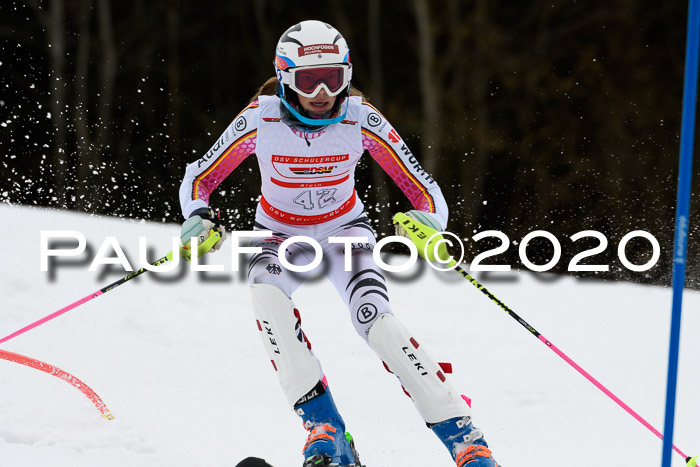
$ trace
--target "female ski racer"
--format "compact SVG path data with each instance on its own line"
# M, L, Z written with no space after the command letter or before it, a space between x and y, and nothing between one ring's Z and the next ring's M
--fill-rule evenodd
M273 234L253 239L251 245L262 249L251 257L248 272L253 308L262 340L289 403L301 418L309 434L304 450L304 466L361 466L351 437L346 437L345 424L335 404L322 368L301 328L300 315L291 298L305 277L287 270L277 257L281 242L292 236L308 236L320 243L328 277L348 307L355 328L392 373L396 375L426 423L444 444L459 467L497 467L481 431L472 424L469 406L452 387L438 365L391 311L384 277L372 258L375 236L354 185L354 170L363 153L368 152L402 190L415 208L406 215L441 232L447 225L448 209L438 184L423 170L396 131L379 111L349 90L352 71L347 43L334 27L319 21L304 21L289 28L279 39L274 60L276 76L261 87L258 97L239 114L204 157L188 165L180 190L181 207L185 219L180 236L184 246L195 236L205 240L217 222L209 205L210 193L247 157L256 154L262 179L262 196L257 207L254 228ZM292 243L284 255L290 264L308 265L316 254L306 243ZM361 237L351 242L353 265L351 272L344 269L345 244L328 242L329 237ZM218 250L226 237L222 227L222 237L213 248ZM397 234L407 236L402 227L397 227Z

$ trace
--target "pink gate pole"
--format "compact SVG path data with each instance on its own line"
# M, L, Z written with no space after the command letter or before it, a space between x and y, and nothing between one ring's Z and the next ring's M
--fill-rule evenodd
M103 417L109 420L115 419L112 414L98 395L88 386L76 377L61 369L42 361L4 350L0 350L0 358L12 362L18 363L42 371L65 381L85 395L94 405Z

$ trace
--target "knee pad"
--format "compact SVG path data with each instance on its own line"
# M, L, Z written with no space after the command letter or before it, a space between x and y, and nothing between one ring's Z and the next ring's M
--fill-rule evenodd
M391 311L384 277L375 269L367 268L354 275L347 284L343 284L344 289L339 289L341 295L348 305L354 327L359 335L366 341L371 329L380 316Z
M385 299L376 295L372 295L363 298L350 305L351 318L356 332L367 342L370 331L382 315L391 313L388 303Z
M248 280L250 285L257 284L267 284L275 286L282 290L286 293L290 292L288 274L282 274L290 272L284 270L278 260L276 254L271 251L267 250L260 253L255 254L251 259L248 266Z
M254 284L250 286L254 313L263 343L278 377L281 386L291 407L323 378L321 367L301 329L301 323L300 316L291 299L286 296L279 288L266 284Z
M452 387L437 362L431 358L424 348L392 314L383 314L377 320L369 331L368 340L369 344L374 351L383 361L389 371L396 375L411 398L420 414L427 423L432 424L441 422L454 417L470 416L470 410L467 404Z

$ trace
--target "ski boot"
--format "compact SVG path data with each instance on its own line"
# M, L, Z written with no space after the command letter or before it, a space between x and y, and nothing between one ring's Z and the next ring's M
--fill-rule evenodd
M323 383L319 382L316 387L300 400L294 407L295 412L302 418L305 428L310 432L303 450L304 460L303 467L362 467L354 447L354 442L351 436L345 432L345 424L336 407L329 390Z
M433 425L429 425L432 430L449 450L452 457L458 467L500 467L493 458L481 431L472 424L470 417L455 417Z

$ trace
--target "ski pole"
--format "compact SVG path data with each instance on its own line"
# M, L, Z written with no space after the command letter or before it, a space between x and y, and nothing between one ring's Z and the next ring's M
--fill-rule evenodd
M559 356L638 421L663 441L663 435L641 416L579 365L553 344L481 284L465 270L458 266L456 261L450 257L445 245L446 241L439 232L416 221L401 213L397 213L393 219L394 223L400 223L404 228L418 248L419 255L431 261L439 260L450 268L454 268L459 274L473 285L509 315L517 321L539 340L546 345ZM688 467L696 465L697 457L692 458L683 453L679 448L673 445L673 450L683 457Z
M85 297L26 326L0 339L0 344L5 342L53 319L83 304L108 292L148 271L149 270L144 267L112 283ZM201 256L208 251L220 238L219 232L213 231L207 239L197 247L198 256ZM158 266L172 260L173 254L172 250L166 254L166 255L150 264L153 266ZM184 256L189 262L190 256L189 250L185 251L181 250L181 256Z
M662 434L641 416L579 365L553 344L488 290L462 268L456 265L456 261L452 260L448 265L455 268L455 270L497 305L529 331L536 337L593 384L659 438L663 441L664 438ZM685 455L679 448L673 445L673 449L684 458L687 463L691 461L690 457Z

